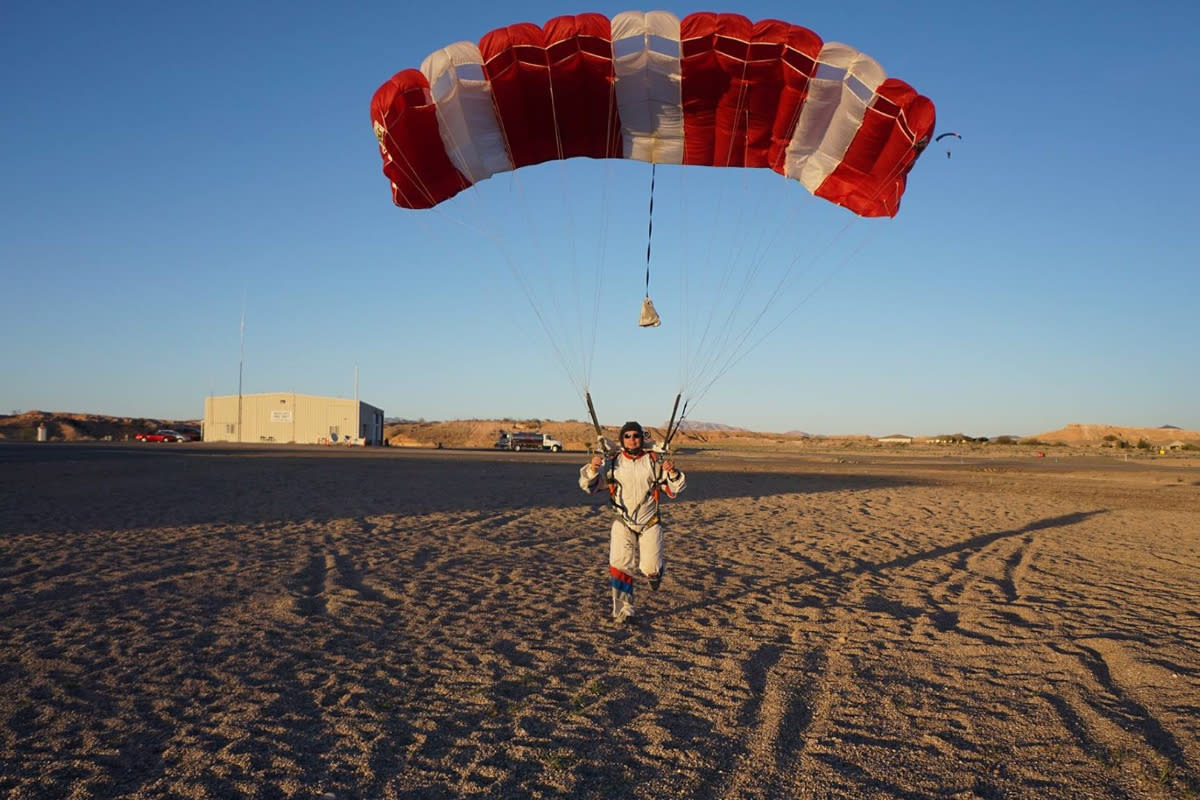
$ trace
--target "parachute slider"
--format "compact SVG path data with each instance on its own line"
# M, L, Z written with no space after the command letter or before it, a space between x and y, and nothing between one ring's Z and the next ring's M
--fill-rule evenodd
M657 327L661 324L661 320L650 298L647 294L642 303L639 321L639 327Z

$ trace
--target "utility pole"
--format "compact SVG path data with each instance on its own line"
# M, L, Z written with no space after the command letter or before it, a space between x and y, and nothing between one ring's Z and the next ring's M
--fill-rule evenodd
M237 439L239 443L243 441L242 430L243 400L242 395L243 389L242 385L243 377L244 351L244 333L246 309L246 300L247 292L244 287L242 310L239 331L239 363L238 396Z

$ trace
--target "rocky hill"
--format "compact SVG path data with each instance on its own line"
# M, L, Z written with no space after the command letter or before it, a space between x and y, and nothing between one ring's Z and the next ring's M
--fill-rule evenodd
M1156 446L1167 446L1175 442L1181 442L1185 444L1200 445L1200 431L1185 430L1172 426L1164 426L1156 428L1119 426L1096 424L1070 423L1064 428L1039 434L1034 439L1051 444L1060 443L1072 446L1100 446L1116 444L1124 442L1129 446L1136 446L1141 440Z
M502 432L536 431L548 434L562 442L567 450L585 450L594 443L596 434L591 423L574 420L562 421L532 419L526 420L459 420L428 422L405 422L385 425L385 438L391 446L420 447L430 446L484 448L493 446ZM832 437L812 437L802 433L766 433L710 424L699 427L685 427L677 433L672 443L673 447L683 447L719 444L730 446L761 446L795 443L817 444L823 441L833 441ZM646 427L647 437L660 442L667 430L665 425ZM611 441L618 441L619 426L603 426L604 435ZM839 437L836 441L865 440L869 437Z

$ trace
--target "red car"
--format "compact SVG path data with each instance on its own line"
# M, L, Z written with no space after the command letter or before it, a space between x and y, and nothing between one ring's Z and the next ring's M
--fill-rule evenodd
M138 433L135 437L138 441L153 442L173 442L194 441L199 440L200 437L198 433L190 431L179 431L168 429L161 429L151 433Z

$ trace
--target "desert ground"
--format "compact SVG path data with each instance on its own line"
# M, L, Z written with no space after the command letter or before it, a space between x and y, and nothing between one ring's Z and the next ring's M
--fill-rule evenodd
M666 508L668 568L660 592L637 583L638 624L618 627L608 620L607 507L575 486L581 453L538 454L419 448L351 449L53 442L0 444L0 794L6 798L337 798L1195 798L1200 785L1200 459L1018 451L683 451L688 490Z

